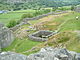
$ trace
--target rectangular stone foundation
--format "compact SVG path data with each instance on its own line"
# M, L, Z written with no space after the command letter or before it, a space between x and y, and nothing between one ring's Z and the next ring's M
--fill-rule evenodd
M54 35L54 32L45 30L41 30L39 31L29 35L29 38L34 41L47 41L50 36Z

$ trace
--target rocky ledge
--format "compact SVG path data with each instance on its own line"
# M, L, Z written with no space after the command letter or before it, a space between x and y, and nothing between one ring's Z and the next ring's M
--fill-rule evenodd
M74 51L69 51L63 48L57 48L45 47L47 48L42 48L38 53L32 54L28 56L27 56L20 54L12 52L4 52L0 53L0 60L80 60L80 53L72 52Z

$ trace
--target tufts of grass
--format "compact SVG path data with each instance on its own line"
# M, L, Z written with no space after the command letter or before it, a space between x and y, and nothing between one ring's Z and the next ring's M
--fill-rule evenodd
M20 40L22 39L15 39L13 43L8 47L7 48L3 48L2 51L14 51L18 53L21 53L25 51L29 50L33 47L42 42L37 42L29 40L28 38L23 38L25 39Z

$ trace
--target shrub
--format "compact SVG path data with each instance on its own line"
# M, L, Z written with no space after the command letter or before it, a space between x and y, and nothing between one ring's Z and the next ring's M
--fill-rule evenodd
M34 14L32 13L26 13L28 14L23 14L22 17L22 19L26 18L30 18L34 17Z
M38 10L38 12L37 10L34 14L35 16L43 14L42 13L42 12Z
M52 10L49 9L45 9L47 10L36 10L35 12L31 13L29 13L23 14L20 21L24 19L25 18L32 18L36 16L48 13Z
M69 39L69 37L62 37L61 39L57 40L58 43L62 43L68 41Z
M51 9L46 9L45 8L44 13L48 13L51 12Z
M75 7L76 6L71 6L71 10L73 11Z
M13 27L18 24L17 23L15 20L11 20L7 25L8 29L9 28Z

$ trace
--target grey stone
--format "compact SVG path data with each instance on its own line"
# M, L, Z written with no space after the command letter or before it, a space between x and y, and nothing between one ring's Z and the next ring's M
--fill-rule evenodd
M80 6L78 6L74 8L74 12L75 11L80 13Z
M72 52L74 51L69 51L63 48L56 48L48 47L44 47L46 48L42 48L41 51L37 52L39 53L32 54L28 56L16 53L12 52L2 52L0 55L0 60L80 60L80 53Z
M25 24L31 25L33 24L29 23L29 21L34 20L35 20L35 21L47 16L52 15L56 15L64 13L67 13L69 11L63 11L56 13L57 12L52 12L45 14L41 15L31 18L25 18L19 23L21 24L19 24L14 27L10 28L12 31L16 31L19 27Z
M38 31L34 33L29 35L29 38L34 41L47 41L49 37L55 34L56 33L51 31L45 30L42 30Z
M5 26L0 24L0 47L3 48L4 48L8 46L12 43L14 39L12 31L10 31L7 27L3 27Z
M29 58L32 60L80 60L80 54L77 54L75 51L75 53L71 51L71 54L70 51L67 50L62 48L58 49L60 48L54 48L48 47L46 48L42 48L40 52L33 54L29 55ZM42 52L42 50L43 50L43 51ZM75 56L75 54L76 54L76 55Z
M29 60L27 57L27 56L20 54L12 52L4 52L6 53L1 53L0 56L0 60Z

